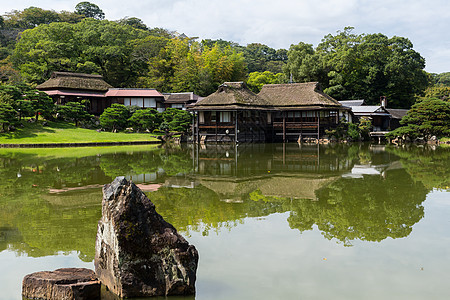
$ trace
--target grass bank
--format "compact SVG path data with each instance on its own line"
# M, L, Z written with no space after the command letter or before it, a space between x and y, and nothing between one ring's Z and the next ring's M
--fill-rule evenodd
M145 141L157 142L158 140L154 135L134 133L132 134L124 133L98 132L94 130L79 128L70 123L48 122L48 126L43 126L41 121L37 123L24 123L24 128L17 128L15 132L4 133L0 134L0 144L41 144L74 143L103 143L136 142L147 142Z

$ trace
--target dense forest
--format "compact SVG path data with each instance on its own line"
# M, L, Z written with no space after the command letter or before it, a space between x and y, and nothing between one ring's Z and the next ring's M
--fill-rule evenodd
M102 9L90 2L79 2L73 12L48 10L36 7L8 12L0 17L0 78L3 83L11 84L24 83L35 85L47 80L53 71L64 71L100 74L114 87L130 87L155 88L162 92L182 92L191 91L204 97L215 91L220 84L227 81L245 81L254 92L258 92L264 83L278 83L319 81L324 91L338 100L353 99L365 99L367 104L377 104L381 95L388 97L390 107L409 108L419 96L425 96L426 88L434 87L433 97L449 93L447 88L442 88L450 85L450 73L430 74L424 71L425 59L414 49L411 41L404 37L388 37L382 34L354 34L352 26L325 36L317 47L303 42L291 45L289 49L274 49L264 44L254 43L243 46L231 41L200 39L161 28L149 28L140 18L128 17L114 21L106 20Z

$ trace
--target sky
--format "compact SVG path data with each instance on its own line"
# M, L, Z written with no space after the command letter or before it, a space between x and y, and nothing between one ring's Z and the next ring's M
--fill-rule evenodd
M262 43L276 49L282 48L289 49L290 45L304 42L317 46L325 35L334 34L348 26L355 27L353 33L360 34L381 33L389 37L398 36L405 37L411 40L415 49L426 59L426 72L437 73L450 72L450 1L446 0L270 0L111 0L94 0L89 2L97 4L103 11L107 20L116 20L126 17L138 17L149 27L160 27L202 39L220 39L236 42L244 46L250 43ZM62 0L42 0L38 1L20 0L0 0L0 14L15 10L22 10L33 5L45 9L74 11L76 4L82 1Z

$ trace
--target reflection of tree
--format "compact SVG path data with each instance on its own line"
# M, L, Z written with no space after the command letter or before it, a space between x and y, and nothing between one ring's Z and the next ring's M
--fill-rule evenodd
M288 220L291 228L296 228L301 231L310 230L315 223L327 239L335 238L347 245L353 240L358 239L368 241L380 241L388 237L395 238L405 237L409 235L413 225L423 217L424 213L421 203L425 200L427 191L422 184L413 182L408 174L402 170L388 171L385 177L377 176L364 176L363 178L353 179L342 178L317 191L316 194L319 200L315 202L309 201L292 201L292 212Z
M181 173L185 174L192 171L192 159L188 151L179 149L180 148L174 149L160 148L162 149L154 149L153 151L131 152L124 152L107 155L102 156L100 165L105 174L113 178L130 174L134 175L139 174L144 174L154 172L159 169L163 169L166 175L171 176Z
M169 175L188 172L192 169L192 162L188 152L177 149L160 149L152 148L148 151L126 152L117 147L117 151L103 153L101 147L98 155L81 156L79 152L84 150L76 149L66 156L41 156L32 152L22 153L20 149L4 151L0 154L0 210L0 251L8 248L34 257L65 252L78 251L81 259L88 261L93 260L97 223L101 214L101 202L102 196L100 186L112 181L115 176L148 173L167 166ZM65 192L55 193L51 192L52 188ZM77 190L67 191L71 188L77 188Z
M402 165L411 176L413 180L422 182L426 188L430 190L434 188L448 189L450 185L450 148L444 147L424 147L410 146L406 148L387 147L387 151L400 157Z
M240 223L247 217L257 217L264 216L281 211L281 204L250 201L248 198L238 202L221 199L217 193L203 186L199 186L193 189L185 188L161 188L157 191L148 194L149 199L155 204L158 212L169 222L175 226L178 230L186 232L193 231L202 231L203 235L208 235L211 230L217 232L222 228L230 229Z

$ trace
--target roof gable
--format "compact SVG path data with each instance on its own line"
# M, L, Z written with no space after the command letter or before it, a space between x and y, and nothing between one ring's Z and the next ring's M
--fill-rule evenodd
M272 84L264 85L259 94L257 95L259 96L267 101L273 106L282 108L285 107L314 106L329 106L338 107L342 106L339 102L321 91L317 82L311 82L307 83L279 84Z
M218 90L214 93L206 97L199 101L193 106L194 108L207 107L229 106L246 107L259 107L270 106L270 103L264 99L258 96L248 89L244 82L226 82L219 86Z

